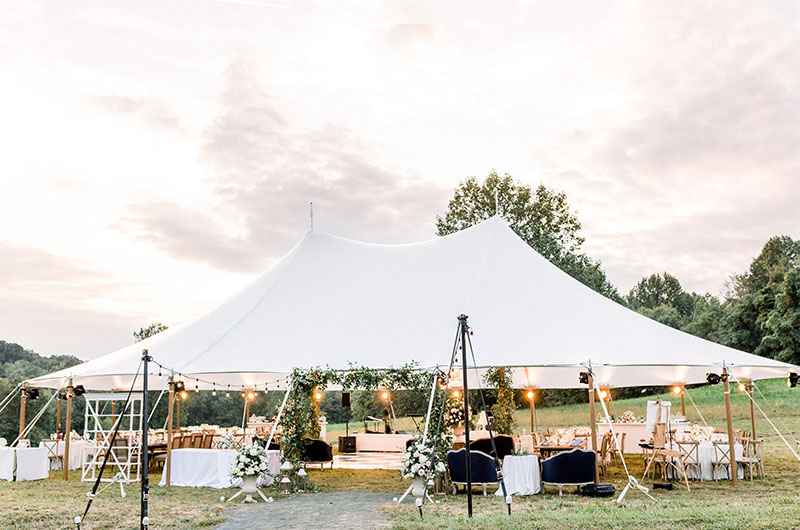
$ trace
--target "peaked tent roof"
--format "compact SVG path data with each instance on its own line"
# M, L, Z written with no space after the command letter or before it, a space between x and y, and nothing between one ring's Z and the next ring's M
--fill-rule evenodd
M452 235L412 244L386 245L359 242L311 230L287 255L240 293L198 319L80 365L31 380L30 385L59 386L65 377L72 376L74 383L97 389L128 388L139 364L142 349L146 347L157 362L187 376L195 376L221 384L261 386L300 367L325 366L345 370L350 362L375 368L397 367L415 359L424 367L448 364L460 314L467 314L474 333L473 341L478 367L512 366L517 387L562 388L580 387L577 375L590 363L600 384L615 386L661 385L704 382L706 373L727 365L738 378L758 379L784 376L793 366L712 343L655 322L596 293L548 262L515 234L498 216ZM165 385L166 376L150 381L151 388Z

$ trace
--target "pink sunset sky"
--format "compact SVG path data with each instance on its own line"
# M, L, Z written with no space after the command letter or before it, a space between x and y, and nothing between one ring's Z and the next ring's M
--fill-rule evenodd
M435 236L435 215L443 213L455 186L465 177L507 172L523 182L564 191L582 221L586 253L602 262L608 276L624 295L640 277L665 270L677 276L687 290L720 295L730 274L743 272L768 238L781 233L800 238L800 6L794 2L344 2L232 0L53 1L11 0L0 7L0 254L0 340L18 342L43 354L66 353L88 359L131 343L133 331L155 320L175 325L220 302L268 268L309 230L308 203L314 201L315 228L368 242L411 242Z

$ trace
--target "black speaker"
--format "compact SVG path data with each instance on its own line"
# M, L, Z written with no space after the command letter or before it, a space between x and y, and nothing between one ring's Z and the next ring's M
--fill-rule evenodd
M349 392L343 392L341 395L342 407L351 407L350 394Z

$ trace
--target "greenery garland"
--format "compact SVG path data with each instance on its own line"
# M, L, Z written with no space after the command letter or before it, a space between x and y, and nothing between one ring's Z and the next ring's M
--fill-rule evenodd
M498 433L507 434L513 434L514 420L513 416L515 410L514 391L512 385L512 374L511 369L502 367L495 367L487 370L484 376L484 382L493 386L497 393L497 401L491 408L493 418L492 425L492 429Z
M318 367L307 370L294 368L291 381L291 392L286 404L281 422L283 426L282 437L282 446L284 457L295 464L299 462L302 448L308 438L318 438L320 434L319 409L314 399L315 392L320 392L332 385L339 385L345 390L361 389L366 390L385 389L391 391L399 389L426 391L431 387L433 373L420 370L418 362L412 362L398 368L376 369L350 364L348 370L336 370L329 367Z

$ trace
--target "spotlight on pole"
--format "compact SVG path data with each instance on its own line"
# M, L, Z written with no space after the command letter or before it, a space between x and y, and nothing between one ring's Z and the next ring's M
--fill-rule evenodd
M533 400L535 396L534 392L533 391L529 391L526 393L526 397L530 400Z
M74 387L73 388L73 393L75 397L82 396L85 392L85 387L82 385L78 385Z
M580 372L579 377L579 383L582 384L589 384L589 373L588 371L586 372Z
M179 393L179 395L180 399L185 401L188 397L188 392L185 390L181 390Z
M715 385L719 384L722 380L722 378L719 374L713 373L708 373L706 376L706 380L709 385Z
M789 388L793 388L797 386L800 381L800 375L794 372L790 372L787 379L787 385Z
M25 392L27 399L32 399L30 400L37 399L39 396L39 389L34 387L30 387L25 389Z

